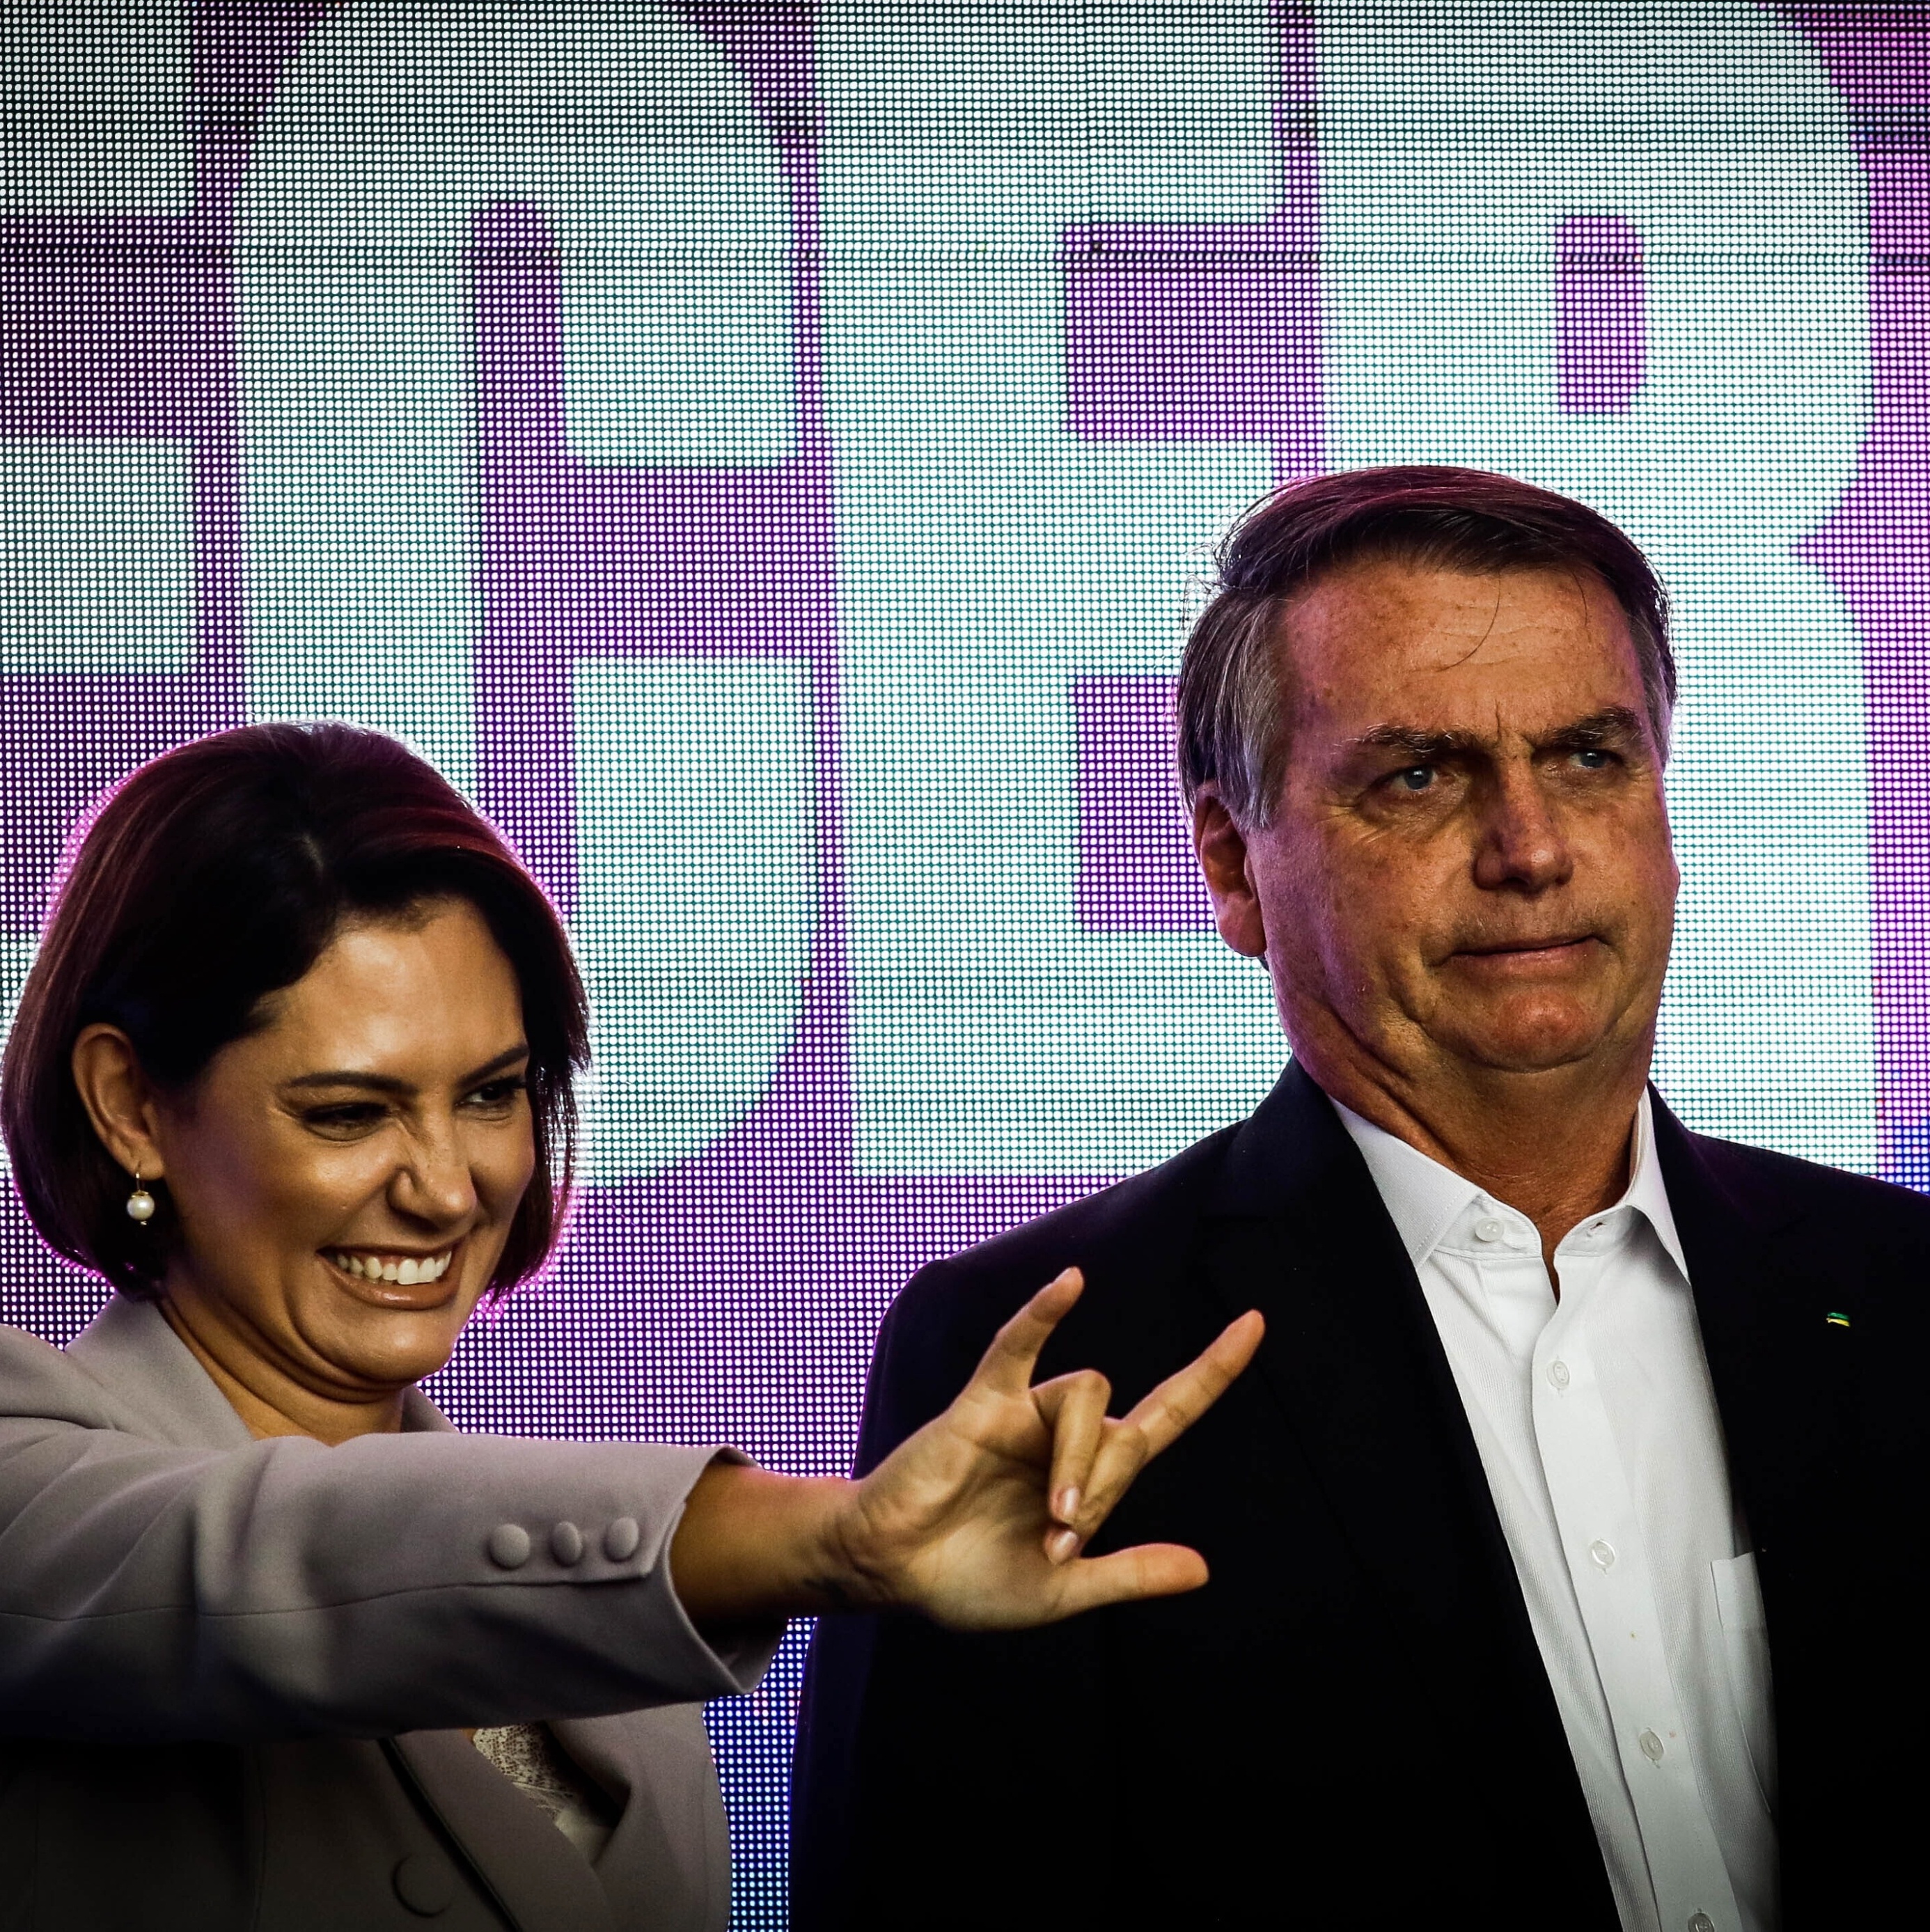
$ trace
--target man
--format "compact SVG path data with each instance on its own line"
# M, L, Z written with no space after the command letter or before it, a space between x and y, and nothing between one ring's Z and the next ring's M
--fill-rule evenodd
M1687 1133L1646 1084L1677 889L1661 780L1674 682L1662 592L1631 542L1585 507L1496 476L1415 467L1325 477L1277 495L1232 534L1179 680L1181 768L1222 938L1266 964L1294 1060L1256 1114L1148 1173L920 1274L891 1311L873 1365L859 1456L866 1467L951 1400L990 1335L1037 1282L1076 1259L1090 1286L1053 1346L1133 1400L1249 1304L1268 1318L1257 1367L1141 1484L1100 1538L1190 1542L1212 1567L1205 1590L1016 1638L964 1637L896 1623L825 1626L813 1654L800 1743L794 1870L799 1928L1556 1925L1712 1932L1886 1922L1913 1887L1925 1691L1922 1489L1930 1204L1896 1188Z

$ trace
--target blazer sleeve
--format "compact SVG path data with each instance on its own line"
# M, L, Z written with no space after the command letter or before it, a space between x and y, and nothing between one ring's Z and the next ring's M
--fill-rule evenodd
M713 1649L689 1623L670 1582L667 1549L692 1484L719 1449L542 1442L430 1432L360 1438L335 1448L291 1437L221 1450L168 1448L115 1427L99 1388L57 1352L18 1330L0 1330L0 1734L138 1742L336 1735L360 1736L609 1714L747 1691L764 1670L780 1631L761 1629Z

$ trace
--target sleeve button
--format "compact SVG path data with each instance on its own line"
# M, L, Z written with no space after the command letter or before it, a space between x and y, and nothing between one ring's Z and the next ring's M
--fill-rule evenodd
M528 1532L518 1524L506 1523L498 1526L489 1535L486 1547L490 1558L498 1566L506 1570L517 1569L527 1562L531 1553L532 1544Z
M554 1526L549 1539L551 1553L559 1564L567 1567L576 1564L584 1555L584 1540L577 1525L568 1521L560 1521Z
M604 1552L609 1561L625 1563L635 1556L641 1542L640 1527L634 1517L623 1516L614 1520L607 1528L602 1540Z

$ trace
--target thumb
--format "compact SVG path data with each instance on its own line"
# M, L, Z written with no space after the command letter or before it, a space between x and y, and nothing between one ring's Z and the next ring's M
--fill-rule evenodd
M1070 1616L1109 1604L1184 1593L1199 1588L1208 1581L1209 1570L1203 1558L1187 1546L1167 1544L1142 1544L1099 1558L1079 1559L1061 1574L1063 1593L1055 1609L1058 1616Z

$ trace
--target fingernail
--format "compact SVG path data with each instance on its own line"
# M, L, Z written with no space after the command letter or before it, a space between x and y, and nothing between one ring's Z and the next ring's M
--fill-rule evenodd
M1080 1490L1076 1486L1067 1486L1061 1490L1053 1512L1061 1522L1069 1526L1076 1522L1081 1498Z
M1056 1565L1062 1565L1070 1560L1077 1552L1079 1541L1076 1534L1070 1529L1061 1529L1052 1534L1047 1539L1046 1552L1049 1561Z

